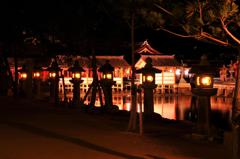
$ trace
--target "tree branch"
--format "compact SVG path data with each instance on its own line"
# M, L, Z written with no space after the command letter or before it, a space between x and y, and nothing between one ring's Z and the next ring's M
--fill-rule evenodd
M172 12L169 11L157 4L154 4L155 6L163 11L169 15L174 16Z
M228 35L236 42L240 45L240 40L236 37L229 31L227 27L224 23L223 19L221 18L220 17L220 21L224 30L227 34Z
M185 35L177 33L174 32L167 29L161 27L161 28L156 29L158 30L162 30L176 36L184 38L195 38L198 36L192 35Z
M209 34L205 32L203 32L201 33L201 37L203 37L203 38L211 40L224 46L228 46L229 44L229 43L218 39Z

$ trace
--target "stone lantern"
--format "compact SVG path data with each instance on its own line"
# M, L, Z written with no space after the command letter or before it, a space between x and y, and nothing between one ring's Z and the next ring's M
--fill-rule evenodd
M100 67L98 71L102 73L101 78L100 83L103 89L104 96L105 100L105 104L106 108L111 108L113 106L112 95L112 86L117 82L113 81L113 76L114 68L109 62L109 60L107 60L105 64Z
M142 86L144 90L144 113L147 114L153 114L154 112L153 92L153 88L154 89L158 86L155 83L155 73L161 73L162 71L153 67L152 64L152 59L148 57L146 60L146 64L143 68L136 71L136 73L142 73Z
M217 94L217 88L213 88L214 81L213 79L213 75L214 71L210 65L207 60L207 58L204 54L201 58L200 64L193 67L189 70L189 73L193 75L191 81L191 90L193 94L193 96L196 96L197 109L198 113L198 119L197 124L198 132L201 134L205 135L209 135L210 127L210 113L211 109L210 104L210 97Z
M81 73L86 71L80 66L80 65L78 61L75 61L74 65L72 66L74 67L69 68L69 70L72 74L72 80L69 81L72 83L73 83L73 99L72 106L75 107L80 105L80 84L84 81L81 78Z
M54 60L51 65L47 70L49 73L50 90L50 95L51 101L54 101L54 104L57 105L59 104L59 75L61 70L59 66L58 65L57 61Z

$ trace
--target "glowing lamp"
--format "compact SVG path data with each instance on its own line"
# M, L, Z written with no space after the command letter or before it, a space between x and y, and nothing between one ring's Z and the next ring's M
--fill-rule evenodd
M22 72L21 74L20 72L20 79L22 80L26 80L27 78L27 73L26 72Z
M181 70L179 69L176 70L176 75L179 76L181 75Z
M75 79L81 79L81 73L77 72L73 73L72 74L72 78Z
M198 65L196 65L190 69L188 73L189 73L190 77L190 83L192 87L192 89L196 88L201 89L207 88L207 89L211 88L211 89L213 88L214 80L213 81L214 72L216 72L216 70L208 63L207 58L204 54L201 58L200 64Z
M103 73L103 79L112 80L113 78L111 77L113 77L111 73Z
M21 70L19 70L20 80L26 80L28 77L27 70L25 65L23 65Z
M59 75L59 73L61 70L56 61L53 61L50 67L49 66L47 70L49 71L49 79L54 79L58 77L57 75Z
M55 78L56 76L56 72L49 72L49 78Z
M78 61L75 61L74 65L70 68L69 68L68 72L69 70L72 74L72 80L76 81L80 81L81 79L81 72L84 72L85 71L80 65Z
M209 75L198 75L196 78L196 86L199 87L204 87L202 88L210 87L210 89L213 85L213 77Z
M40 72L34 72L33 74L33 78L40 78Z
M113 81L113 75L114 67L112 67L112 66L109 62L109 60L107 60L105 64L99 68L99 72L103 73L102 74L102 79L105 80Z
M149 83L153 82L154 78L153 75L143 75L143 82L149 82Z
M151 58L147 58L146 61L146 66L145 64L144 68L142 68L136 71L136 73L142 73L142 81L144 85L155 85L155 73L161 73L162 71L155 68L153 68L152 63L152 62Z
M33 70L33 78L36 79L40 79L41 75L41 68L35 67Z

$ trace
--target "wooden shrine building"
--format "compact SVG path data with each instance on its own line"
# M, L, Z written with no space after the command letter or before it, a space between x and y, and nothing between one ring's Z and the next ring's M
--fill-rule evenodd
M162 90L163 91L170 88L175 88L176 86L176 71L180 69L181 67L180 63L176 60L174 55L165 55L163 54L151 47L147 41L144 41L141 45L136 51L136 53L140 54L140 58L136 63L135 65L136 69L139 69L145 66L146 62L145 62L148 57L150 57L152 60L153 67L162 70L162 73L157 73L155 76L157 87L158 90ZM142 83L142 79L141 75L137 75L137 79L139 80L139 83Z

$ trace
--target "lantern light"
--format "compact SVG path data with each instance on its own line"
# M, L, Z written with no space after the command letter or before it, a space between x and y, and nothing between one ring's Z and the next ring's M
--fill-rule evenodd
M201 76L197 76L196 79L196 85L200 87L208 87L212 86L213 82L212 81L212 77L208 75L203 75Z
M102 74L102 79L107 80L113 80L113 75L114 67L112 67L112 66L109 62L109 60L106 60L106 63L102 66L99 68L99 72L103 73Z
M34 78L39 78L40 76L40 72L34 72L33 75Z
M40 79L41 75L41 73L42 69L40 67L36 67L36 65L33 70L33 78L36 79Z
M80 65L78 61L75 61L74 65L70 68L69 68L68 72L69 70L72 74L72 79L76 81L76 80L79 81L81 80L81 72L84 72L85 71Z
M153 67L152 64L152 60L151 58L147 58L146 61L146 65L142 68L136 71L136 73L142 73L142 78L143 84L150 85L154 84L155 86L155 73L161 73L162 71Z
M181 74L181 70L179 69L176 70L176 75L180 76L179 75Z
M184 75L187 76L189 75L189 69L187 69L184 71Z
M56 77L56 73L54 72L49 72L49 77L51 78L55 78Z
M72 73L72 78L75 79L80 79L81 77L81 73L77 72L73 72L75 73Z
M143 75L143 82L149 82L149 83L153 82L154 79L152 75Z
M26 80L28 77L27 70L25 65L24 65L21 67L23 68L19 70L20 76L20 80Z
M20 72L20 79L24 80L27 79L27 73L26 72L22 72L21 74Z
M61 69L59 67L57 62L55 61L53 61L50 67L49 66L47 70L49 71L49 78L51 79L55 79L59 73L60 70L61 72Z

